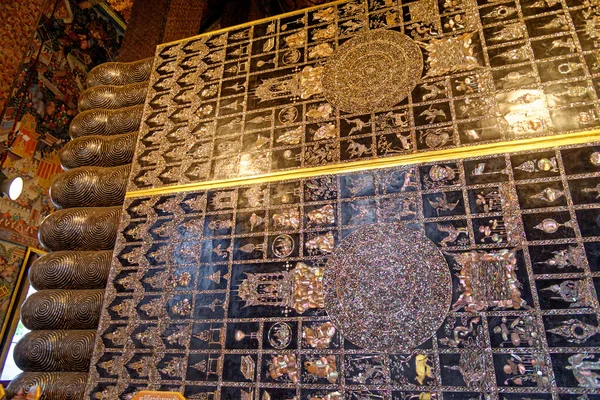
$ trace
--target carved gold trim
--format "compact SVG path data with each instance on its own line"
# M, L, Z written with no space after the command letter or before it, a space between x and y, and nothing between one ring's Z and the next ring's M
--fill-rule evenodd
M338 4L348 2L348 0L339 0L305 8L260 19L254 20L241 24L212 31L207 32L194 36L169 42L158 44L157 49L165 48L164 47L182 42L187 42L199 38L207 36L216 36L222 33L257 25L262 23L302 14L309 11L323 8L327 6L334 6Z
M126 198L131 198L199 190L216 189L238 186L311 177L317 175L328 175L416 164L468 158L526 151L530 151L561 146L600 142L600 129L566 134L497 142L465 147L447 149L375 159L363 160L352 162L291 170L280 171L261 175L237 177L228 179L198 182L126 192Z
M103 10L105 12L124 30L126 29L126 24L122 17L115 13L110 6L109 6L103 1L95 1L97 2L92 2L92 4L96 4L100 6Z

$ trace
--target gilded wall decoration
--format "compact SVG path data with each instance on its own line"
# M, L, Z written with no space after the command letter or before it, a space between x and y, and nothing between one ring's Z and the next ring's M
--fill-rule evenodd
M110 6L112 8L121 15L126 22L129 22L133 6L133 0L107 0L107 2Z
M356 0L329 5L251 25L161 45L155 56L129 191L271 173L292 169L448 149L509 140L589 130L600 126L599 91L598 5L593 1L493 1L489 0L437 1Z
M209 190L134 197L126 200L95 347L87 394L92 399L124 398L144 389L179 391L190 399L395 399L498 399L555 399L564 400L597 399L600 386L600 304L600 147L586 145L481 157ZM326 313L341 298L347 321ZM346 297L331 295L346 286L351 288ZM399 331L389 327L395 324L407 324ZM400 280L404 270L413 275ZM378 343L392 344L378 349Z

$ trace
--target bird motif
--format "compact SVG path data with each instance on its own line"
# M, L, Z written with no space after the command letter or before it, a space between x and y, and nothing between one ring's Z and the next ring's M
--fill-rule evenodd
M458 239L461 234L464 234L468 236L468 229L465 227L456 227L450 224L446 225L436 224L437 230L442 233L446 233L448 235L439 243L443 247L447 247L448 243L454 242Z
M424 116L428 123L432 124L439 116L441 120L446 120L447 116L443 109L434 108L430 106L430 107L422 112L419 116L419 117Z
M436 212L439 217L440 211L453 211L456 207L459 204L460 200L458 200L454 203L449 203L445 192L443 192L441 197L437 197L437 196L433 199L426 199L430 205Z

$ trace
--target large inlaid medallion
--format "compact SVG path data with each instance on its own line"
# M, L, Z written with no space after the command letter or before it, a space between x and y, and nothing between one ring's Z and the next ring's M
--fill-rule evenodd
M387 352L410 351L434 335L444 321L450 306L452 295L450 270L445 259L435 244L420 232L400 223L369 225L355 231L343 240L328 260L324 275L325 308L332 321L346 339L366 349Z
M415 42L405 35L395 31L383 30L374 30L359 35L342 44L329 59L326 64L323 79L323 88L325 97L335 107L349 113L365 113L389 109L400 102L412 92L421 76L423 67L423 58L420 48Z

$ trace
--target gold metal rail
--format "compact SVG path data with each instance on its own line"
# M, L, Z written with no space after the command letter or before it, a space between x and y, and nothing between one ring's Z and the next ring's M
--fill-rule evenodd
M281 171L260 175L239 177L221 180L206 181L126 192L126 198L131 198L201 190L226 188L230 187L303 178L320 175L340 174L359 171L393 167L476 157L536 150L561 146L600 142L600 129L589 131L506 141L432 151L381 158L298 169Z

